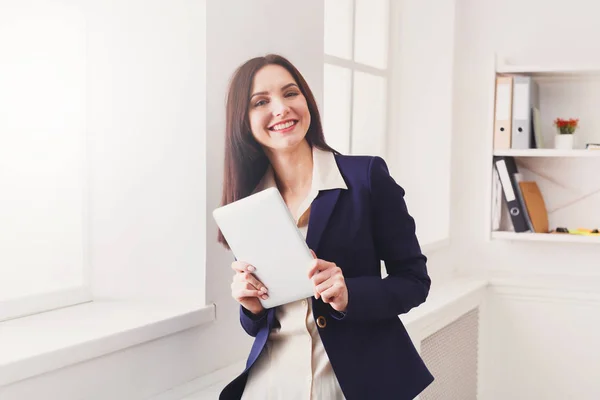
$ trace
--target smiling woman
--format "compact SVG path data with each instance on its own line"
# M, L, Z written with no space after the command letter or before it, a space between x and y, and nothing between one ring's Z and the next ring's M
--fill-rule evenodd
M231 83L231 89L227 98L225 150L225 168L222 204L227 204L251 194L265 173L269 164L269 160L265 152L270 148L279 149L292 148L304 140L308 145L327 151L338 153L326 144L316 101L307 83L298 70L286 59L277 55L269 55L250 60L235 73ZM283 129L277 124L295 122L293 129ZM219 241L226 245L225 239L219 231Z
M249 114L250 125L255 139L264 147L276 149L283 149L292 147L304 138L304 134L310 125L311 119L306 99L290 73L284 68L278 65L268 65L258 71L255 76Z
M423 303L428 295L430 284L426 263L415 234L415 224L404 203L404 190L391 177L385 162L381 157L341 155L326 144L319 112L310 89L298 70L285 58L275 55L250 59L236 70L230 85L227 103L225 166L222 206L269 188L278 189L307 245L313 250L314 262L305 272L313 284L314 296L265 310L259 299L268 299L269 289L253 275L258 268L239 259L232 263L231 295L240 305L240 319L243 329L255 339L245 370L222 391L220 399L304 398L313 399L412 399L434 380L412 343L398 316ZM386 264L387 278L381 278L381 260ZM228 247L220 231L219 242Z

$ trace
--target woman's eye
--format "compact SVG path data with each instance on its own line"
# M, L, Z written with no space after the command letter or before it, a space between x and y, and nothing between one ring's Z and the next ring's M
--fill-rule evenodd
M258 107L266 104L267 103L266 100L261 100L255 103L255 107Z
M290 92L288 93L287 93L285 97L293 97L299 95L299 93L297 92Z

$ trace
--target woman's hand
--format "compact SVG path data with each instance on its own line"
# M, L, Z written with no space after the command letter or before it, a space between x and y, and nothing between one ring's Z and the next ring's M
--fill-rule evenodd
M231 265L232 269L236 272L231 285L232 297L246 309L256 316L265 310L260 302L259 297L265 300L268 298L267 289L252 273L256 270L253 266L241 261L234 261Z
M311 250L312 254L315 259L309 270L308 276L313 281L315 296L317 299L321 297L324 303L330 304L334 310L341 312L345 312L348 304L348 291L342 271L335 263L322 260L317 258L315 253Z

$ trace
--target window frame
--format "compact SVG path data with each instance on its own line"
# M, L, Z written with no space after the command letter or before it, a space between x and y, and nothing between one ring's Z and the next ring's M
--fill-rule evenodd
M78 185L77 190L82 199L75 199L82 208L76 211L81 217L81 223L78 222L76 235L81 244L77 250L81 252L73 268L81 277L70 286L54 285L52 281L35 291L28 293L20 291L21 287L17 288L15 296L0 300L0 324L5 321L42 313L62 308L92 301L91 276L90 238L91 232L91 183L92 173L90 155L91 155L87 122L88 114L87 103L83 103L81 109L77 111L77 126L74 131L77 142L70 142L78 148L72 167L78 169L78 176L71 181ZM77 30L81 35L76 38L79 47L75 48L75 53L69 53L69 57L73 56L78 62L77 89L77 95L87 99L88 93L87 47L86 36L88 32L85 28L85 15L81 7L52 7L47 9L49 17L43 20L51 26L58 22L64 23L63 18L70 23L69 27ZM23 10L16 8L18 18L23 17L26 22L24 26L28 26L33 23L38 23L36 15L22 14ZM26 47L25 57L31 57ZM47 266L41 261L39 266L43 268ZM47 61L42 67L47 69ZM33 272L24 271L26 275ZM26 111L31 114L31 108ZM73 33L69 30L69 36ZM34 52L40 49L34 48ZM66 31L59 34L64 35ZM32 70L29 74L36 72ZM74 85L72 81L68 83ZM30 249L35 252L35 248Z
M91 167L88 155L90 154L87 134L83 135L84 146L81 163L81 172L83 195L83 218L81 228L83 246L82 251L83 255L80 266L82 274L82 281L80 285L24 296L18 297L0 302L0 324L5 321L42 313L48 312L62 308L93 302L92 277L92 272L90 252L90 203L91 199L90 186Z
M345 68L350 71L350 98L349 121L349 130L347 139L348 143L349 154L356 154L352 146L354 133L354 105L355 93L354 88L355 72L360 72L380 77L384 79L385 94L384 119L383 123L384 131L382 140L383 152L382 156L388 156L387 152L389 141L389 131L391 124L391 116L392 86L394 82L393 72L394 68L393 40L392 33L395 27L394 22L395 8L394 1L390 0L383 0L387 2L386 35L386 68L380 68L365 64L355 61L356 17L357 0L350 0L352 4L352 10L351 19L352 23L351 30L351 47L350 60L329 54L324 51L324 67L328 65Z

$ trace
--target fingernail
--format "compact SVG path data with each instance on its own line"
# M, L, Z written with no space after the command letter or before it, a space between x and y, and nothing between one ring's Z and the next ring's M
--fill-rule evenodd
M249 266L248 265L247 270L251 272L255 271L255 267L251 266Z
M261 296L263 300L269 299L268 298L269 296L265 294L266 295Z

